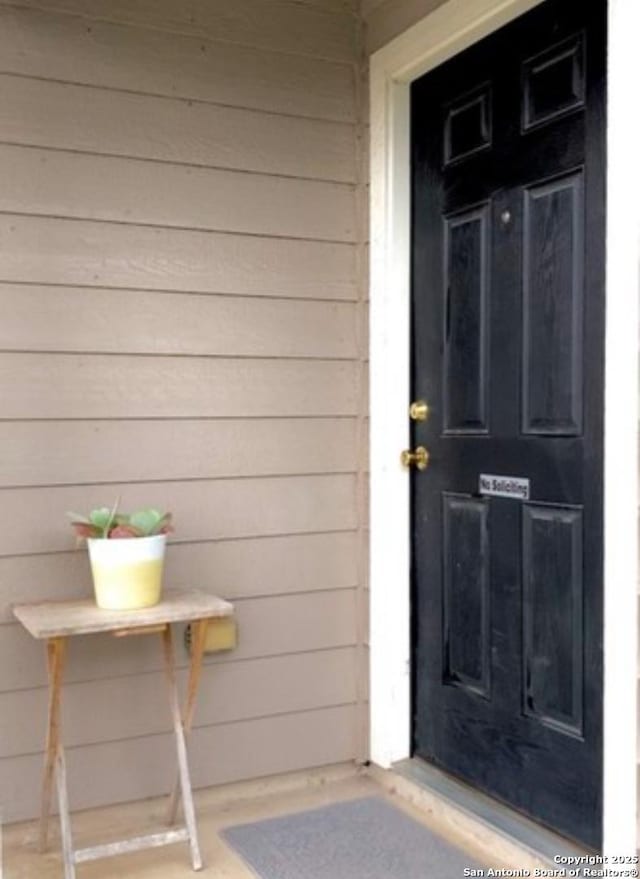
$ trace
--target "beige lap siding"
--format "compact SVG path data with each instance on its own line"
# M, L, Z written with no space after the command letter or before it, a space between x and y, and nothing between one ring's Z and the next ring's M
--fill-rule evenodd
M0 503L0 809L8 822L35 815L37 807L47 695L43 648L11 620L11 602L82 595L90 582L86 554L77 552L63 513L121 497L125 507L149 503L174 509L177 529L167 560L167 582L205 587L236 602L241 634L237 652L207 658L191 747L194 784L203 786L351 760L363 754L366 702L363 659L365 624L366 319L359 114L356 81L359 41L356 0L22 0L0 3ZM73 808L152 796L170 788L174 775L168 711L162 697L160 647L153 638L115 641L102 636L71 643L64 705ZM178 656L182 684L188 657L179 635Z
M366 35L366 48L369 55L375 51L442 5L447 0L362 0L362 14L364 22Z

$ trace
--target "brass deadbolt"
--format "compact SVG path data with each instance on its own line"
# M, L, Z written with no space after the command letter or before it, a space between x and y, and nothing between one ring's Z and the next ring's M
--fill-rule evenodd
M408 469L415 467L418 471L425 471L429 463L429 453L426 448L422 446L418 446L414 451L408 450L404 450L401 454L401 462L404 467Z
M425 400L420 399L411 403L409 410L410 418L415 421L425 421L429 414L429 407Z

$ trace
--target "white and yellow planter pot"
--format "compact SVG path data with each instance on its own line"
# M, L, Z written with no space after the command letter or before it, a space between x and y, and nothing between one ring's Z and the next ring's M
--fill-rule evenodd
M140 538L88 539L87 543L94 583L96 602L100 608L115 610L131 610L149 607L159 603L161 595L163 567L166 544L166 535L163 534Z

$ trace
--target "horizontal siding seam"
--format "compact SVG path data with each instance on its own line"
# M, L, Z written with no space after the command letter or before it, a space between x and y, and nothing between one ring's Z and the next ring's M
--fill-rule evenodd
M313 654L322 654L341 651L354 651L357 646L355 641L334 644L324 647L318 647L311 651L285 651L281 653L259 654L237 659L219 659L211 661L204 660L203 666L207 668L252 662L258 662L271 659L283 659ZM158 675L163 672L163 668L159 666L148 670L139 672L113 674L103 677L65 681L64 686L65 690L68 686L91 684L151 675ZM40 686L14 688L0 691L0 700L5 696L36 691L46 692L49 688L44 684ZM176 663L176 672L188 672L189 667L187 662Z
M252 177L262 177L266 179L281 179L289 181L298 181L343 189L355 194L357 186L356 182L349 182L311 178L303 176L241 168L231 168L227 166L203 165L167 159L150 158L131 155L114 154L74 148L57 146L42 146L31 143L15 143L11 141L5 141L0 138L0 146L14 147L19 149L68 154L71 157L78 155L93 157L100 159L113 159L135 163L148 163L175 166L176 168L193 167L200 169L227 173L231 175L240 175Z
M121 350L115 351L96 348L62 350L49 348L0 348L0 355L14 355L77 356L88 358L93 356L137 358L150 357L161 359L171 358L186 360L221 360L242 361L251 360L284 362L297 361L304 362L351 363L359 361L356 356L296 355L282 354L266 355L240 354L194 353L163 351L137 351Z
M87 351L54 351L38 349L34 350L0 349L0 355L13 356L33 356L38 357L42 354L55 357L64 358L83 357L128 358L145 358L157 360L170 359L198 359L203 361L218 360L234 361L278 362L285 360L289 363L292 361L307 362L333 363L337 362L352 363L357 361L357 357L298 356L276 355L245 355L211 354L159 353L151 352L125 352L101 351L94 349Z
M246 534L239 537L222 537L218 539L213 538L209 541L198 541L201 542L209 542L214 543L231 541L268 539L276 537L293 537L314 534L341 533L350 533L356 529L351 528L337 531L289 532L284 534L280 533L258 533ZM69 549L59 550L49 548L42 551L34 552L17 553L13 552L5 553L0 552L0 559L19 558L27 558L45 555L54 555L63 552L69 552ZM193 541L173 539L172 545L178 545L182 546L186 544L190 545ZM28 487L27 489L3 489L6 491L29 491ZM263 477L272 479L275 477Z
M58 15L88 21L92 21L115 25L139 31L152 31L203 40L222 45L247 49L257 51L263 51L287 57L312 59L344 66L353 66L355 59L355 46L353 59L335 55L326 55L314 52L304 52L273 48L237 40L221 39L213 39L207 30L189 30L176 27L162 26L147 22L143 24L104 16L83 14L78 12L56 9L52 9L45 4L23 4L1 0L0 6L30 11L36 10L52 15ZM344 14L333 10L313 8L321 14L336 15L351 20L357 16L351 13ZM296 10L294 4L291 9Z
M354 130L354 137L357 127L357 121L331 117L324 117L266 109L250 105L234 104L217 101L209 101L199 98L191 98L113 86L104 86L79 81L62 79L14 72L0 68L0 76L59 85L104 92L112 94L124 94L161 101L169 101L189 106L198 105L234 110L279 118L297 119L335 126L342 126Z
M267 601L278 598L288 598L315 597L320 595L343 594L357 591L358 584L352 585L336 586L278 593L249 594L229 599L233 604L242 604L246 602L254 602ZM205 659L204 664L225 664L229 662L251 661L265 658L286 656L309 652L319 652L327 650L347 648L356 646L356 642L347 641L343 643L333 644L326 647L318 647L311 651L284 651L280 653L260 654L239 658L231 655L227 656ZM0 620L0 626L18 628L23 624L13 620ZM0 693L37 689L33 687L21 687L10 690L0 690ZM124 674L116 676L128 677L130 674ZM83 683L94 679L88 679Z
M125 160L208 170L220 171L279 179L329 184L337 186L348 187L353 190L355 186L355 178L348 180L326 177L310 176L272 171L264 171L238 166L207 164L196 162L181 161L176 159L164 159L152 156L143 156L124 153L118 153L102 152L91 149L64 147L49 144L33 143L0 139L0 145L65 153Z
M251 717L220 721L216 723L200 725L195 721L191 731L213 729L233 725L248 723L280 717L295 717L327 711L338 708L355 707L357 702L349 701L328 704L310 708L293 711L285 711ZM67 755L77 749L90 748L164 736L170 737L174 734L170 728L165 731L151 732L132 736L88 742L72 745L65 744L65 751ZM0 761L39 756L44 752L44 747L42 751L19 753L6 756L0 756Z
M246 416L214 416L202 416L175 418L171 416L149 416L148 418L124 417L105 418L94 416L79 419L49 418L5 419L5 423L33 423L51 424L53 422L65 423L69 421L79 421L91 424L111 423L115 421L124 423L141 421L142 422L156 421L161 422L172 421L215 422L236 421L240 424L244 424L248 420ZM354 421L359 417L355 415L345 416L323 415L304 415L270 416L259 416L257 420L280 422L285 419L297 422L307 420L315 422L324 421L328 423L338 420L350 420Z
M351 466L340 469L268 472L258 472L246 474L235 474L191 477L187 476L167 478L150 478L134 479L128 478L124 481L128 485L146 484L150 485L157 484L163 485L208 482L245 481L266 478L276 480L322 476L355 476L358 471ZM36 491L47 489L119 485L123 484L123 480L107 480L72 482L54 482L19 484L3 483L0 487L0 491Z
M357 528L351 528L272 533L266 534L256 534L195 540L173 541L183 546L198 544L237 542L247 540L256 540L280 538L338 534L352 534L357 533ZM5 558L27 558L39 556L58 555L73 552L72 548L61 550L47 550L40 552L16 553L8 553L0 557ZM13 623L0 623L6 625L18 625Z
M37 2L25 3L18 0L0 0L0 6L28 11L35 9L46 13L97 21L106 21L126 27L130 27L134 29L151 29L164 31L163 27L155 27L146 23L143 25L132 22L122 21L116 18L108 19L97 16L59 9L52 9L51 5L45 2ZM352 6L343 5L339 8L329 7L321 0L283 0L294 9L302 7L327 15L351 18L359 21L361 17L358 4L355 0ZM269 4L273 0L262 0L264 4ZM197 33L194 38L205 38ZM175 33L175 31L168 29L168 33ZM194 36L193 32L186 34ZM276 52L279 50L270 50Z
M81 422L106 421L110 422L121 421L144 421L148 422L163 421L200 421L217 420L221 421L238 420L241 416L242 420L259 422L264 419L271 420L307 419L316 420L334 419L339 420L352 420L358 416L354 413L336 413L315 415L309 414L297 415L287 414L251 415L239 416L235 414L224 416L214 416L174 415L164 416L154 415L146 416L142 415L103 417L93 416L61 417L57 416L45 417L26 416L22 417L0 417L0 424L11 424L15 423L26 424L37 423L46 424L50 422Z
M150 229L160 229L168 231L189 232L243 238L255 238L267 241L271 240L327 244L354 248L359 245L354 238L335 239L331 238L320 238L316 236L308 236L258 232L201 226L192 226L135 220L118 219L95 216L88 216L73 214L56 214L45 212L18 210L0 209L0 216L55 220L60 220L67 222L89 223Z
M264 45L257 45L240 41L231 41L215 37L209 31L179 31L150 24L91 15L52 7L46 4L24 4L16 0L0 0L0 7L28 12L97 22L102 24L135 31L150 31L178 35L200 44L205 43L213 47L218 45L242 48L257 52L279 57L303 58L342 67L352 68L355 61L334 57L326 57L321 55L293 52ZM328 9L320 4L307 3L303 0L294 0L292 9L297 10L302 6L325 15L336 15L358 22L359 18L357 11ZM270 4L272 0L265 0Z
M258 653L243 657L216 658L209 661L205 658L203 662L204 667L262 661L272 659L280 659L289 657L336 651L346 651L355 650L358 646L355 640L347 641L331 643L326 646L315 647L311 650L287 650L277 653ZM255 601L261 598L285 599L290 597L297 598L333 592L340 593L356 592L357 584L325 589L311 589L305 592L293 592L275 593L268 595L253 595L228 599L233 603L241 603L245 601ZM111 673L104 677L88 678L66 681L64 685L87 684L97 682L159 673L163 669L159 667L135 672L123 673ZM4 695L8 695L36 690L47 690L47 684L0 689L0 702ZM5 620L0 620L0 630L4 627L8 629L20 625L16 622ZM176 661L176 670L179 672L183 670L188 671L188 661L182 662ZM369 649L369 643L365 641L363 646Z
M269 593L248 593L233 596L227 599L234 604L242 604L246 602L257 602L263 600L311 597L332 594L344 594L357 591L358 582L344 583L345 584L322 587L316 587L303 590L277 591ZM213 659L208 663L205 657L204 664L222 664L251 661L332 650L350 649L356 646L356 642L348 642L333 644L323 647L316 647L312 650L286 651L279 653L257 654L239 658L232 656ZM42 687L36 686L0 689L0 696L6 693L28 691L26 690L45 688L44 683ZM0 619L0 628L18 628L21 624L13 619ZM109 679L119 677L127 677L154 672L156 668L148 671L116 674L109 675ZM71 683L87 683L93 680L103 680L103 678L80 679ZM177 663L177 668L187 668L186 664ZM87 590L86 598L91 597ZM60 600L65 601L64 595ZM55 552L47 554L55 555Z
M311 650L287 651L275 654L262 654L238 658L228 657L222 657L214 659L205 655L203 662L203 667L208 668L253 662L261 662L272 659L276 660L290 657L309 656L318 654L354 652L356 646L355 642L315 648ZM163 674L163 667L160 663L157 667L135 672L127 672L112 674L104 677L76 679L64 682L64 689L104 682ZM44 683L37 686L12 688L0 691L0 698L13 694L39 691L48 692L48 685ZM188 660L176 662L175 668L178 673L183 671L188 672L189 667Z
M95 150L64 147L41 143L31 143L0 139L0 145L19 147L26 149L36 149L109 158L117 158L190 168L195 168L240 173L292 180L326 183L343 186L355 187L355 173L349 180L326 177L309 176L297 174L287 174L280 172L268 172L250 169L239 166L220 165L195 162L180 161L175 159L165 159L149 156L144 156L121 153L99 152Z
M315 415L311 414L293 415L279 415L244 416L232 415L223 416L219 415L185 416L124 416L103 417L95 416L66 418L62 417L48 417L0 418L0 423L7 424L40 424L78 422L87 423L138 422L157 422L189 421L198 422L221 421L263 421L308 420L313 421L356 420L357 414L347 414Z
M313 595L314 597L319 595L342 594L357 589L357 584L354 585L346 587L332 586L318 589L308 590L302 590L283 593L283 597L296 596L306 596ZM269 601L273 596L269 594L260 593L262 594L253 594L234 598L232 603L241 603L249 601L258 603L259 602ZM349 644L340 646L351 646L350 641Z
M105 292L114 291L125 291L129 293L168 295L210 297L225 298L237 300L247 300L289 302L329 303L343 303L355 306L359 304L355 294L355 284L353 298L319 297L246 293L236 293L221 291L206 291L128 286L116 286L101 284L75 283L6 279L0 278L0 286L18 286L44 288L101 291Z
M226 109L243 111L272 116L321 122L351 126L356 127L355 113L352 117L326 115L322 116L298 112L288 112L284 110L267 109L253 104L231 103L177 94L167 94L163 92L155 92L112 85L101 85L74 79L63 79L19 72L10 69L0 68L0 76L12 77L61 85L71 85L75 87L89 88L112 93L117 93L149 98L170 100L185 103L190 106L195 104Z
M266 593L248 593L236 596L229 600L234 604L250 602L266 602L278 598L306 597L336 594L344 594L357 589L359 585L357 582L351 584L337 585L308 589L302 589L282 592ZM16 620L0 621L0 625L18 627L23 625ZM268 654L268 656L275 655L289 655L290 651L286 651L281 654ZM314 651L293 651L294 653L303 652L314 652L322 648L314 648ZM64 552L83 552L82 548L77 550L67 550ZM230 661L241 661L229 654ZM351 646L351 641L349 643L341 646ZM350 532L337 532L341 534ZM301 536L297 534L289 536ZM57 554L54 552L46 554ZM246 657L252 659L257 657ZM88 592L86 597L90 597ZM199 541L204 543L208 541Z

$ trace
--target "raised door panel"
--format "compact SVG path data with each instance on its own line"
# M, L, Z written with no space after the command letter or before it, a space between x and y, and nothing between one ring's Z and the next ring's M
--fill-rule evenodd
M582 560L583 542L582 509L534 504L523 506L522 527L523 540L522 555L523 581L523 713L543 724L564 733L581 737L583 712L583 581Z
M583 171L528 187L524 194L523 269L523 419L522 429L525 434L579 435L582 430L582 372L584 227L583 204Z
M489 508L486 500L465 496L444 494L443 499L443 567L444 683L462 687L478 695L488 698L490 694L489 591Z
M487 418L488 315L489 253L489 205L484 205L445 218L444 246L445 256L445 327L445 351L443 381L444 434L487 432L488 427Z

